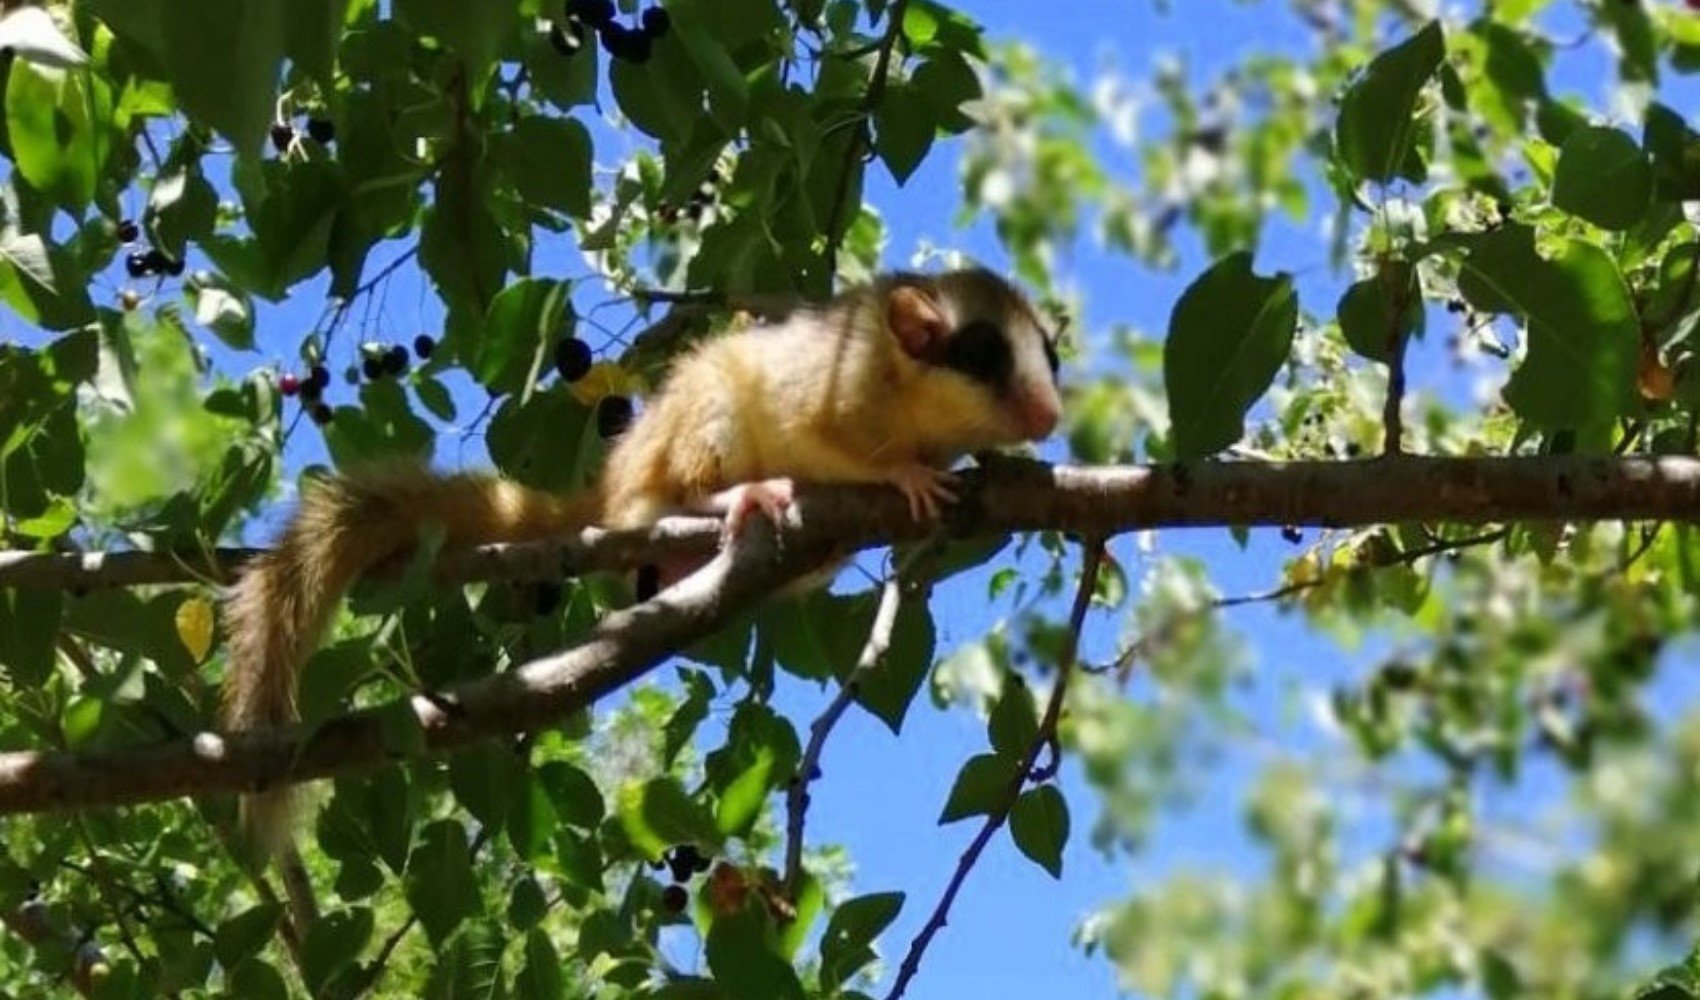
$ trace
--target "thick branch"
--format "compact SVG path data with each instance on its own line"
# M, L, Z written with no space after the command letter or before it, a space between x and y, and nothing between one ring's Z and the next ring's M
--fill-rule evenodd
M1094 538L1154 527L1294 524L1344 526L1410 521L1485 523L1532 520L1700 520L1700 460L1686 457L1451 459L1404 456L1377 460L1288 464L1216 463L1158 467L1068 468L1011 460L997 460L989 471L964 477L963 501L950 512L951 534L982 536L1052 529ZM934 530L911 519L902 497L882 487L802 490L783 527L783 557L775 556L764 526L735 557L724 555L652 602L607 616L578 647L494 677L410 702L432 752L554 723L640 676L675 651L713 632L726 617L753 605L775 586L830 554L919 538ZM85 807L254 789L377 766L389 759L376 713L360 712L329 721L316 730L199 737L138 748L89 754L18 752L0 755L0 814ZM667 521L648 534L589 533L568 542L480 550L461 565L521 576L521 566L544 578L572 571L568 556L594 550L618 566L648 561L670 546L713 546L713 521ZM36 563L0 563L0 586L44 583Z
M1518 521L1643 520L1700 521L1700 459L1679 456L1471 458L1395 457L1360 460L1286 463L1214 462L1158 466L1066 467L1003 458L965 476L965 499L948 516L954 535L985 537L1024 531L1055 530L1098 537L1160 527L1250 526L1361 526L1409 521L1485 524ZM718 535L718 522L699 518L668 518L649 530L618 532L589 529L575 537L551 542L486 548L442 557L440 577L445 580L547 580L599 570L629 569L671 555L713 552ZM75 554L0 552L0 587L79 589L227 579L255 549L224 549L213 560L148 553ZM837 537L843 546L858 549L924 537L931 527L911 522L900 496L882 487L818 487L803 490L797 510L815 537Z
M830 556L830 540L807 528L790 535L780 555L772 532L756 523L736 549L716 556L705 567L643 605L609 614L574 648L504 673L407 701L422 730L426 750L436 753L513 731L538 729L633 681L675 651L712 632L728 616L736 614L784 582ZM67 809L165 799L188 794L235 793L377 767L391 759L378 709L333 718L310 732L300 727L223 736L211 733L124 750L82 754L21 752L0 755L0 813Z

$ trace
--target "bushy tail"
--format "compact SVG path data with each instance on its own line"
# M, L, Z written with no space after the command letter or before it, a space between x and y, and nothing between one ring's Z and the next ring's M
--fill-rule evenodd
M427 525L441 526L445 547L534 540L573 531L598 519L597 497L590 492L562 498L484 474L437 475L417 466L392 466L326 480L305 491L298 510L273 549L253 559L237 581L224 610L230 665L224 687L223 722L232 731L288 724L297 720L296 692L299 670L313 652L343 594L368 568L409 551ZM269 858L289 839L292 823L290 786L284 785L243 799L241 827L252 848Z

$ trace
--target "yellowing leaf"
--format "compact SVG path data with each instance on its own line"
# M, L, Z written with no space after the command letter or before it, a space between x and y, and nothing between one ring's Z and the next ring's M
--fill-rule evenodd
M571 384L570 390L575 399L586 406L593 406L604 397L614 395L626 396L635 393L640 387L636 378L615 362L604 361L594 364L582 378Z
M192 598L181 604L175 613L175 623L179 638L196 663L203 661L211 648L215 624L214 612L211 603L203 598Z

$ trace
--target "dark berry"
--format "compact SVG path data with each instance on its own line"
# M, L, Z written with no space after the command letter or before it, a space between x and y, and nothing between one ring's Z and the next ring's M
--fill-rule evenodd
M294 129L286 123L277 123L270 126L270 138L275 150L280 153L285 151L294 139Z
M670 27L670 15L663 7L652 7L644 11L641 19L641 23L644 30L652 39L659 39L666 35Z
M640 602L648 601L658 593L660 580L659 567L653 564L647 564L638 568L634 586L634 595L636 600Z
M165 254L157 248L152 248L145 252L144 259L148 272L156 274L169 272L174 262Z
M603 46L610 56L634 64L643 64L649 59L651 44L649 36L641 31L633 30L617 23L611 23L600 28L600 35Z
M351 364L344 369L343 375L343 379L346 384L351 386L358 385L361 379L361 370L359 366Z
M555 354L556 368L561 378L569 383L576 382L587 374L592 365L592 353L587 343L576 337L566 337L559 342Z
M536 615L545 616L553 614L560 606L563 596L563 590L560 584L552 581L543 581L535 584L533 589L534 609Z
M126 270L130 277L139 279L154 273L151 267L150 258L148 254L140 252L132 252L126 256L125 263Z
M674 851L674 857L681 865L687 867L694 872L707 871L710 862L694 844L683 844L676 847Z
M128 244L134 242L139 238L140 232L138 224L133 220L126 219L119 223L117 229L117 235L121 242Z
M331 378L328 368L322 364L315 364L310 371L307 385L317 392L322 392L329 387Z
M391 347L384 355L383 359L384 367L389 374L399 377L407 372L410 360L408 352L404 347L397 345Z
M681 885L672 885L665 888L662 893L661 902L663 910L672 914L678 914L683 912L689 901L688 891Z
M616 8L614 0L568 0L566 10L569 16L575 16L594 27L600 28L613 23L616 15Z
M628 397L611 395L603 398L597 405L596 416L598 432L605 439L611 439L623 433L631 423L634 413L632 402Z
M428 362L431 358L431 352L437 349L437 342L431 339L431 334L423 333L413 339L413 353L419 355L419 360Z
M334 418L334 411L327 405L323 403L317 403L310 412L311 418L315 424L322 426L329 424Z
M576 55L584 45L586 30L583 23L576 16L568 19L565 30L558 24L552 24L549 33L550 44L561 55L569 57Z
M1286 525L1281 530L1281 537L1290 544L1299 544L1303 539L1303 532L1299 527L1292 525Z
M301 381L298 376L293 373L284 373L279 377L278 384L279 391L286 397L295 397L301 389Z
M307 123L307 133L316 142L322 145L327 145L333 142L335 138L335 126L331 120L323 118L310 118Z
M386 373L384 361L380 356L368 356L362 361L361 368L363 374L366 379L373 382L381 380Z
M186 263L183 259L165 257L163 265L163 271L167 274L173 277L178 277L182 275L186 268Z

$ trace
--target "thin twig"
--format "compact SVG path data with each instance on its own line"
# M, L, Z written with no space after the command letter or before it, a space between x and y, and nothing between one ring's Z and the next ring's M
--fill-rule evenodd
M828 737L859 692L862 680L882 663L889 648L903 597L902 590L915 565L936 551L936 546L926 545L916 551L891 573L883 586L869 635L854 669L844 680L834 698L810 727L810 738L787 793L788 822L784 874L784 884L787 895L794 898L802 872L802 857L809 786L818 767Z
M1077 657L1081 632L1105 552L1105 541L1099 538L1088 543L1054 685L1037 733L1026 751L1003 796L988 815L980 830L961 857L954 873L928 921L912 942L886 1000L899 1000L918 971L925 952L931 941L946 925L951 906L973 868L997 831L1006 821L1027 782L1035 776L1035 765L1041 753L1056 745L1058 725L1067 688Z
M372 962L364 988L354 994L355 998L367 995L375 990L393 953L400 943L419 921L417 912L411 912L403 924L386 938ZM478 855L491 838L491 828L481 826L470 845L469 852L472 859L476 860Z
M845 218L851 182L869 146L868 122L875 114L884 97L892 54L904 29L904 21L908 0L895 0L887 11L888 25L879 45L877 58L858 120L851 134L825 230L826 242L824 257L826 268L825 282L830 286L837 272L837 258L842 238L840 230L846 226Z

